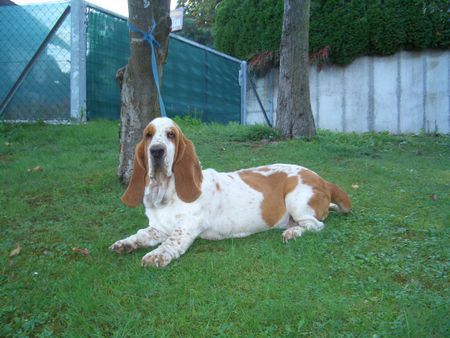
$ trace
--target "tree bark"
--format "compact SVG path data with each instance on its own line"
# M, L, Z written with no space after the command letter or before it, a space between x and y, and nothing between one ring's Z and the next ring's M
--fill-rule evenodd
M130 32L130 41L131 55L123 73L123 78L121 89L121 113L120 138L120 149L119 164L117 173L121 182L126 185L131 177L135 146L141 138L144 127L154 118L160 116L160 109L151 66L151 49L147 41L142 41L142 34ZM170 0L128 0L129 18L130 23L143 31L148 31L154 20L157 24L154 33L155 38L160 44L160 48L155 48L155 52L160 84L163 70L163 65L166 59L171 28L170 9Z
M284 0L284 10L282 34L280 48L280 66L278 100L276 125L283 137L292 138L300 138L298 137L310 138L316 134L315 126L311 108L309 85L309 30L310 0Z

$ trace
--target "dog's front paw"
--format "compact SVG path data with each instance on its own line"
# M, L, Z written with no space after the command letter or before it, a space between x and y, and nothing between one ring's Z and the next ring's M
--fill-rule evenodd
M142 258L141 265L143 267L151 266L160 267L164 267L168 265L171 261L171 257L167 253L154 250L154 251L148 253Z
M136 248L133 245L126 240L119 240L109 247L110 250L120 254L133 252L132 251Z

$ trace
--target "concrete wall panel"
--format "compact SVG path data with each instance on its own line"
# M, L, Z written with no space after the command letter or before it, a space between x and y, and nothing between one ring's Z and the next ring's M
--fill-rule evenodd
M343 67L334 67L333 71L331 72L324 70L320 71L318 75L319 81L319 90L320 94L319 99L319 108L318 112L319 116L319 123L316 123L316 127L336 131L342 130L343 102L344 86L343 77L344 71Z
M400 133L413 133L418 132L423 128L424 106L424 87L425 75L423 72L423 58L419 52L401 52L400 59L401 66L400 75Z
M403 52L387 57L361 57L346 67L326 66L319 71L315 65L310 67L310 86L311 104L317 128L348 132L384 131L395 133L417 133L421 131L446 133L450 133L450 51L424 51L422 52ZM274 121L276 121L276 115L278 84L278 69L272 69L272 79L268 76L254 80L266 111L273 105ZM253 93L249 86L247 90L247 123L265 123L264 117Z
M449 74L449 69L450 57L448 53L442 52L430 51L426 53L426 86L425 109L426 115L425 120L425 128L426 132L432 132L449 133L449 115L439 113L442 112L449 111L449 95L450 91L449 84L450 80L448 75L446 82L445 79L444 74Z
M399 111L398 106L399 75L397 71L399 59L396 55L391 57L381 58L373 58L374 70L374 93L374 129L381 131L388 131L392 133L398 132L398 123Z
M359 132L363 132L368 130L368 122L369 98L369 64L372 58L364 57L357 60L347 67L345 67L345 108L344 125L342 131L350 132L354 131Z

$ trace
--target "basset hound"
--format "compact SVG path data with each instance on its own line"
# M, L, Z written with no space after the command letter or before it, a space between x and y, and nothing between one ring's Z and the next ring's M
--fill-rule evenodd
M144 130L142 140L136 145L132 175L127 189L121 199L126 206L135 207L143 203L149 222L149 226L128 237L113 244L110 249L119 253L127 253L142 247L158 247L146 254L142 259L142 266L152 266L163 267L184 254L197 237L212 240L241 237L274 228L285 229L282 236L284 242L297 238L306 230L320 231L324 226L323 222L331 208L347 213L351 211L351 202L347 194L337 186L323 179L312 171L300 166L285 164L275 164L225 173L220 173L212 169L201 170L201 166L192 142L187 139L175 122L168 118L155 118Z

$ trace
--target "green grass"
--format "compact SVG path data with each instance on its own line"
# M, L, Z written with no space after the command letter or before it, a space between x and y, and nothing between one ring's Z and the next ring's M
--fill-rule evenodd
M386 134L339 134L321 131L313 141L280 141L275 134L260 127L185 125L184 130L195 144L203 166L225 171L275 162L296 163L311 168L350 193L355 210L348 216L333 214L326 220L326 229L317 233L308 233L286 245L281 242L281 231L271 231L240 239L217 241L197 240L184 256L164 269L141 269L140 260L146 249L122 257L108 251L110 244L146 226L143 208L128 209L118 201L123 191L115 176L118 157L118 124L111 122L93 122L82 126L0 125L0 336L63 336L74 337L97 336L115 337L132 336L236 336L387 336L424 337L449 335L449 228L450 138L446 136L393 136ZM89 257L73 252L71 248L88 248ZM19 255L9 259L9 254L19 243L22 249ZM43 171L27 171L37 166Z

